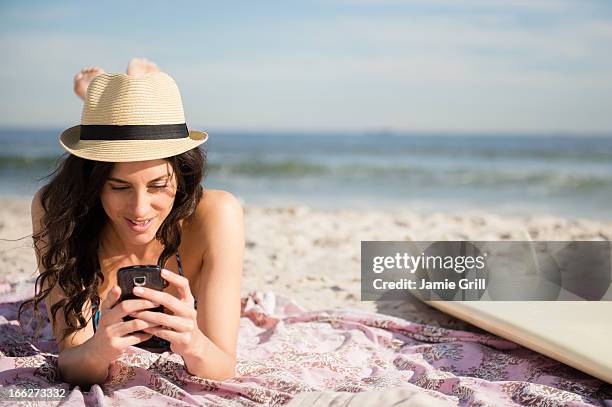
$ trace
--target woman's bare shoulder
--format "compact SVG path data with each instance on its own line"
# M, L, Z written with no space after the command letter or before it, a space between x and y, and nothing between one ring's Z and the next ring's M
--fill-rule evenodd
M211 217L217 217L222 214L233 215L242 214L242 206L238 198L228 191L210 189L212 190L205 190L201 199L196 209L195 216L195 222L205 221Z

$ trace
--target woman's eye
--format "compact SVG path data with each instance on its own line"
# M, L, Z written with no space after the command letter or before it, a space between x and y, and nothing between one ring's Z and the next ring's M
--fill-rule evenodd
M164 188L167 186L165 185L153 185L155 186L151 186L151 188L159 189ZM128 187L111 187L112 190L123 190L128 189Z

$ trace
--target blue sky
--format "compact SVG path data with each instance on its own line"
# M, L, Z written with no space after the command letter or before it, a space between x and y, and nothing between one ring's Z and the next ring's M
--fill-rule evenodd
M475 132L559 132L612 134L612 2L580 0L346 0L284 1L169 2L153 1L114 2L0 2L0 18L0 126L37 127L67 127L80 121L81 102L72 93L72 77L82 66L99 65L108 71L124 71L131 56L144 56L155 61L179 83L189 126L212 130L300 130L369 131L373 130Z

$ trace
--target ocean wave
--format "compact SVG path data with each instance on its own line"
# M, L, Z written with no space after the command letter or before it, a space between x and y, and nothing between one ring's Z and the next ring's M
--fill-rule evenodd
M563 170L555 169L522 169L505 167L501 168L476 166L472 168L453 166L442 168L414 165L398 165L394 166L353 163L338 165L315 163L297 160L287 160L274 162L251 160L247 161L216 163L209 166L209 174L216 176L265 177L270 178L301 178L324 177L329 181L345 182L351 180L361 182L390 182L400 184L437 187L452 186L490 187L499 186L540 186L548 190L563 189L585 190L605 188L612 189L612 170L606 174L585 171L578 173L569 168Z
M53 170L58 163L59 157L58 155L34 156L36 157L19 155L0 155L0 171L15 170L37 170L41 171L48 170Z
M222 175L233 174L259 176L294 176L315 175L330 174L329 167L304 161L295 160L275 161L244 160L236 162L219 164L217 163L208 163L209 172L217 172Z
M329 160L325 162L318 162L296 159L274 160L258 159L234 159L221 162L208 162L209 177L221 178L228 177L271 179L291 179L297 181L303 178L324 178L331 183L356 182L369 183L382 181L399 185L440 187L453 186L464 186L489 188L497 186L528 186L541 187L547 190L564 189L581 190L612 189L612 168L593 170L582 168L577 172L575 166L542 166L534 168L526 166L492 165L483 166L481 161L471 166L450 161L443 161L444 165L437 165L428 161L393 165L373 162L345 161L340 163ZM4 175L18 176L22 173L29 176L35 174L41 177L50 173L58 163L58 156L27 157L23 156L0 156L0 178Z

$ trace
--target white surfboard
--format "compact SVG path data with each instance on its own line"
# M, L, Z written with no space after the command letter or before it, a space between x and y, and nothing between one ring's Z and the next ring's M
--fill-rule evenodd
M612 302L563 301L559 302L537 301L425 301L432 307L461 319L492 333L566 364L607 382L612 384Z

